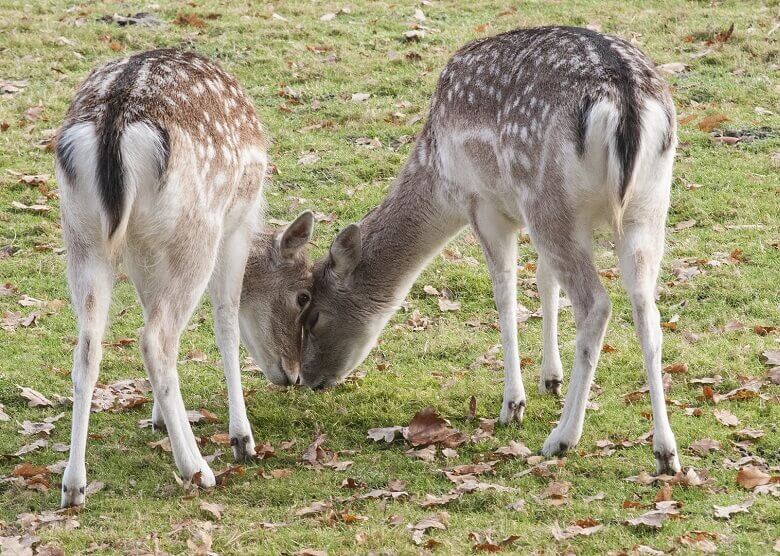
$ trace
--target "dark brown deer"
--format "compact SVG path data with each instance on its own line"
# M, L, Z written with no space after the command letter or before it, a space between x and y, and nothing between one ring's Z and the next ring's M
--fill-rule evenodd
M470 43L454 55L442 72L432 100L429 117L389 196L359 223L348 226L335 238L328 255L314 266L313 296L304 325L303 383L317 389L341 382L366 356L381 331L429 260L468 223L481 244L487 262L499 314L506 375L500 421L522 420L526 402L517 348L516 299L517 233L524 224L539 255L538 282L545 318L545 349L539 388L557 394L562 380L555 325L559 287L571 298L577 330L575 359L562 417L543 445L544 455L561 454L578 443L582 432L586 403L612 306L593 263L592 233L602 223L611 224L647 370L655 424L654 448L658 473L679 470L676 442L668 422L661 379L661 328L653 292L661 263L676 138L675 112L667 86L642 51L622 40L580 28L546 27L517 30Z

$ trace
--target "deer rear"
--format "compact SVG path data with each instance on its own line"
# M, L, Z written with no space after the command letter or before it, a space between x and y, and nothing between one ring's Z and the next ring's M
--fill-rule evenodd
M239 361L239 304L243 289L256 294L241 310L245 336L267 335L250 343L250 349L273 381L287 384L297 381L299 344L297 291L287 295L262 290L276 281L267 273L244 284L244 270L251 250L253 259L275 258L280 264L271 266L297 286L308 279L308 266L301 254L311 232L312 218L308 212L270 241L259 231L261 192L267 161L268 141L250 101L237 82L217 64L196 54L175 50L154 50L111 62L94 70L80 87L57 135L56 170L61 192L62 229L67 250L68 280L80 330L73 368L74 398L70 459L63 478L62 506L83 504L86 481L85 454L90 405L102 355L101 346L111 298L115 264L121 257L141 303L145 322L139 345L154 393L153 424L166 427L180 475L206 486L214 485L214 476L201 454L189 425L176 370L179 338L206 288L212 300L216 337L228 385L231 445L237 460L254 457L254 444L241 389ZM271 313L288 321L270 332ZM274 341L274 334L292 336L292 340Z

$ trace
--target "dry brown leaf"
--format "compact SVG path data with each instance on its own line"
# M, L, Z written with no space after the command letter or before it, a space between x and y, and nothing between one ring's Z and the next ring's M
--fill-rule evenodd
M710 452L720 450L722 446L720 442L716 440L709 438L704 438L698 440L694 442L690 445L690 449L700 456L707 456Z
M676 362L665 366L663 369L664 372L677 374L678 373L685 373L688 371L688 367L687 363L681 362Z
M643 526L657 529L662 527L663 522L671 515L677 515L679 512L675 509L666 508L664 509L658 509L647 512L637 517L626 520L626 523L633 526Z
M432 462L435 460L436 452L436 445L431 445L424 448L417 450L412 449L405 452L406 455L413 458L420 459L427 462Z
M578 536L589 536L603 528L603 526L597 521L593 519L581 519L563 529L562 530L556 521L552 527L552 535L557 540L566 540Z
M200 510L214 517L215 519L220 520L222 517L222 512L225 510L223 505L202 500L199 505Z
M511 440L507 446L500 447L495 450L495 453L499 455L509 457L526 458L532 455L532 451L521 442Z
M430 494L426 494L423 500L419 502L419 505L424 508L428 508L428 507L445 505L454 500L458 499L462 495L459 493L451 493L438 496Z
M415 524L408 526L412 533L412 539L414 543L418 545L422 544L422 539L426 532L432 529L446 530L449 516L447 512L442 511L424 518Z
M255 458L262 460L269 459L275 455L275 450L269 442L266 442L261 444L257 444L255 447Z
M721 123L729 120L729 118L722 114L714 114L704 118L698 123L697 127L702 131L706 133L710 132Z
M174 24L182 26L189 26L201 29L205 27L205 21L198 15L194 13L189 12L185 13L183 12L178 13L173 21Z
M565 504L567 500L569 491L572 487L572 483L568 481L551 481L542 493L541 498L545 499L549 505L558 506Z
M780 365L780 349L775 350L765 350L762 354L762 359L766 365Z
M438 299L438 303L439 309L443 312L447 312L458 311L461 307L461 303L458 301L454 301L445 297L441 297Z
M220 445L230 445L230 435L227 433L215 433L208 438L212 443Z
M751 490L758 486L764 485L769 483L771 479L771 476L755 466L747 466L739 470L737 474L736 480L739 485L746 489Z
M672 486L668 483L664 483L657 493L654 500L656 503L661 502L672 501Z
M28 407L54 407L54 403L39 392L31 388L19 386L16 387L20 389L20 394L28 403Z
M403 427L399 426L393 426L389 427L368 429L367 438L374 440L375 442L382 441L389 443L393 442L398 434L399 433L403 434Z
M205 409L200 409L196 410L191 410L187 411L188 421L193 424L206 423L218 423L219 419L216 414L212 412Z
M740 440L755 440L760 438L764 436L764 431L760 429L747 428L739 430L733 432L732 435L736 438Z
M321 446L327 439L327 434L318 434L310 445L306 449L301 458L305 462L311 465L315 465L325 460L327 454Z
M449 426L449 422L445 419L439 416L432 407L426 407L414 416L407 430L407 438L413 446L426 446L436 444L440 444L445 447L454 448L467 441L467 436L460 431Z
M274 469L268 472L259 472L263 478L268 479L279 479L288 478L293 475L293 470L286 468L282 468L280 469Z
M20 477L25 479L29 479L38 476L48 476L50 472L47 467L34 465L28 462L27 462L16 465L12 470L10 475L13 477Z
M473 550L477 552L484 552L495 553L503 551L508 546L520 538L518 535L511 535L500 541L494 541L489 534L484 535L484 538L477 533L473 532L469 534L469 538L474 541Z
M38 439L30 444L25 445L19 448L13 455L17 457L34 452L35 451L48 445L48 441L45 439Z
M717 409L712 412L717 421L726 426L730 427L734 427L739 425L739 419L728 410L721 410Z
M714 513L716 518L730 519L733 514L738 513L748 513L748 509L753 505L755 499L752 497L741 503L728 506L723 506L713 505Z
M361 499L396 499L408 496L408 493L404 491L396 491L385 489L374 489L360 496Z

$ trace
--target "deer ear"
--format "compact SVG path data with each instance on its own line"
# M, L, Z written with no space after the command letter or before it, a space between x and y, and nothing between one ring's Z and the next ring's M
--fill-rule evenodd
M353 271L360 261L362 252L362 244L360 228L357 224L351 224L342 230L334 240L330 248L330 260L333 271L341 278L346 278Z
M278 237L278 244L281 255L285 258L290 258L297 254L310 240L312 234L314 219L312 211L305 211L298 216Z

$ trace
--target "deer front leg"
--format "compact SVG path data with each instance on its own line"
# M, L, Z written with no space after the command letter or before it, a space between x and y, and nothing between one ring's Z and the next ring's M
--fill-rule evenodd
M543 329L543 355L538 389L540 394L552 394L560 397L563 379L563 373L559 350L557 332L560 287L552 269L543 258L539 257L536 276L537 280L537 287L542 307Z
M526 395L522 379L518 346L517 319L517 291L516 278L518 226L490 207L473 199L470 208L470 222L485 255L493 286L494 297L498 311L505 365L505 379L503 401L499 420L503 425L513 421L522 422L526 406Z

